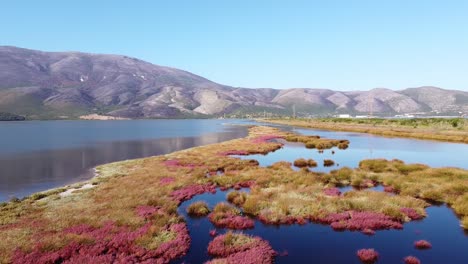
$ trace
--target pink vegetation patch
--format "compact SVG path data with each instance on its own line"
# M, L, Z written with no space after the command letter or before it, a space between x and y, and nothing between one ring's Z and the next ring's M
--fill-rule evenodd
M176 238L160 245L157 249L149 250L135 244L135 240L146 234L151 226L151 222L135 230L131 230L127 227L120 227L111 222L107 222L104 226L97 228L85 225L79 225L65 230L64 234L75 234L84 237L93 242L82 244L75 242L69 244L60 249L53 251L48 251L40 243L36 244L31 252L26 253L18 249L15 252L12 258L12 263L19 263L23 264L36 263L137 263L147 262L156 263L168 263L172 260L183 255L188 251L190 244L190 239L187 228L185 224L173 224L167 228L168 231L176 233Z
M378 252L373 249L361 249L357 251L357 255L360 260L364 263L374 263L378 260L379 256Z
M240 182L235 184L233 187L234 187L234 189L238 190L242 188L249 188L253 186L254 184L255 186L255 181L251 180L251 181Z
M190 185L178 190L172 191L171 195L174 199L180 203L182 202L190 199L196 195L205 193L206 192L216 193L216 185L212 184L193 184L195 185Z
M252 138L252 143L265 143L273 139L282 138L281 136L275 135L263 135L265 136L260 136L253 139Z
M391 193L397 193L396 189L394 187L390 186L384 186L384 192Z
M179 161L180 160L175 159L173 160L168 160L164 161L164 165L167 167L174 168L187 168L192 169L198 167L204 167L203 165L188 163L190 164L184 164Z
M236 215L229 212L223 214L217 213L210 213L208 216L209 220L217 227L219 228L238 229L250 229L254 227L254 221L248 217Z
M323 190L324 194L330 196L337 196L341 195L341 191L337 188L335 187L331 187L333 188L327 188Z
M410 218L412 220L418 220L423 218L424 216L418 213L415 209L411 208L401 208L400 211Z
M365 232L370 234L372 230L395 229L402 229L403 227L401 223L382 213L369 212L349 211L339 213L333 213L323 218L318 219L318 222L329 224L335 230L365 231Z
M176 180L174 178L170 177L164 177L160 179L160 184L165 185L167 185L172 183Z
M217 235L217 231L214 229L212 230L210 230L209 233L210 236L215 237Z
M227 263L241 263L245 264L264 263L273 263L274 257L276 256L276 252L272 249L268 242L258 237L251 237L253 241L237 245L225 245L225 239L226 235L221 235L216 237L209 243L208 248L208 253L213 256L219 258L207 263L218 263L217 260L223 260Z
M413 256L408 256L404 258L404 263L407 264L419 264L421 263L419 259Z
M146 219L147 219L154 215L154 214L160 210L160 208L159 207L155 207L151 206L141 205L136 208L136 211L137 215Z
M414 243L414 246L418 249L428 249L432 248L432 247L431 243L425 240L419 240Z

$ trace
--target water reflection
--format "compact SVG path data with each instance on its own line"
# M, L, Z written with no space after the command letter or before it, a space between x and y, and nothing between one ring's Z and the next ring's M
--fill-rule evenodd
M8 200L13 196L22 197L31 193L60 186L92 177L91 169L97 165L122 160L131 159L163 154L187 148L219 142L235 138L244 137L247 133L245 128L232 126L228 131L217 133L204 134L196 137L164 138L159 139L126 141L103 142L77 148L67 149L53 149L19 154L0 156L0 201Z

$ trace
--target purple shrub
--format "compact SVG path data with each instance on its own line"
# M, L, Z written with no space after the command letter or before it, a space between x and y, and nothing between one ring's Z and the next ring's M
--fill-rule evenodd
M254 227L254 221L251 219L247 217L243 216L235 215L230 212L228 212L223 214L217 213L210 213L208 216L209 219L215 226L219 228L238 229L250 229Z
M179 160L175 159L171 160L168 160L164 161L164 165L167 167L172 168L186 168L193 169L197 167L205 167L205 166L197 164L191 164L193 163L185 164L181 163Z
M150 218L153 215L159 211L160 209L159 207L155 207L151 206L141 205L136 208L136 211L137 215L146 219Z
M24 252L18 249L14 253L12 259L12 263L20 263L24 264L35 263L108 263L112 262L121 263L149 262L156 263L169 263L171 260L183 255L188 251L190 244L190 239L186 225L182 223L170 225L167 230L176 234L176 238L161 244L156 250L148 250L140 246L135 244L135 240L148 233L152 223L148 223L143 226L132 231L127 227L118 226L111 222L106 222L102 227L96 228L85 225L79 225L66 229L63 233L70 233L80 235L89 239L93 243L81 243L74 242L54 251L48 251L39 243L34 246L32 252Z
M160 179L160 184L163 185L167 185L172 183L176 180L172 177L164 177Z
M391 229L402 229L403 227L401 223L382 213L370 212L347 211L340 213L332 213L325 217L318 219L314 219L321 223L330 224L334 230L341 230L362 231L366 230L366 233L371 233L370 231L376 230Z
M419 264L421 263L419 259L413 256L408 256L404 258L404 263L407 264Z
M414 243L415 248L420 249L428 249L432 248L432 247L431 243L425 240L419 240Z
M330 196L339 196L341 195L341 191L337 188L335 187L331 187L333 188L327 188L323 190L324 194Z
M172 198L180 203L184 201L189 200L195 196L195 195L202 194L206 192L216 193L216 185L212 184L193 184L195 185L190 185L174 191L171 194Z
M357 251L357 255L360 260L364 263L374 263L378 260L379 256L378 252L373 249L361 249Z
M418 213L415 209L411 208L401 208L400 211L407 216L412 220L418 220L423 218L424 216Z
M394 187L390 186L384 186L384 192L391 193L397 193L397 191Z
M252 180L248 181L246 181L237 183L234 185L234 189L238 189L236 190L243 188L249 188L253 186L256 182Z
M227 241L231 239L236 239L237 236L247 236L242 234L236 234L228 233L216 237L208 244L208 253L213 256L220 258L227 263L272 263L276 253L271 247L268 242L258 237L247 237L250 238L247 243L231 243ZM216 261L221 259L216 259L211 263L216 263ZM230 236L229 239L226 237Z
M215 237L217 235L217 231L214 229L213 229L209 231L209 235L212 237Z
M362 230L362 233L366 235L369 235L370 236L375 234L375 231L371 229L367 228L366 228Z

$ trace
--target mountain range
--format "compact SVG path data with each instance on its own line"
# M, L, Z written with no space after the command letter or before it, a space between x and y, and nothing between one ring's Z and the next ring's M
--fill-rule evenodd
M294 111L299 115L324 115L337 113L391 115L420 112L453 114L468 113L468 92L451 90L428 86L396 91L384 88L377 88L367 91L336 91L328 89L297 88L283 89L260 88L256 89L233 87L216 83L186 71L157 65L138 59L121 55L94 54L78 52L46 52L7 46L0 46L0 112L6 112L25 116L31 119L50 118L75 118L81 115L97 113L97 114L132 118L170 118L219 116L225 114L237 114L268 113L289 115Z

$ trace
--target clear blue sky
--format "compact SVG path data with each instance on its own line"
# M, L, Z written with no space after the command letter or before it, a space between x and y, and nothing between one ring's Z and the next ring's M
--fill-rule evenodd
M0 29L0 45L10 45L49 51L67 51L72 50L97 53L113 53L133 56L156 64L170 66L186 70L220 83L234 86L286 88L295 87L326 88L344 90L365 90L377 87L397 89L427 85L432 85L450 89L468 90L468 0L400 0L362 1L358 0L288 1L221 0L111 1L86 0L74 1L32 1L16 0L1 2Z

